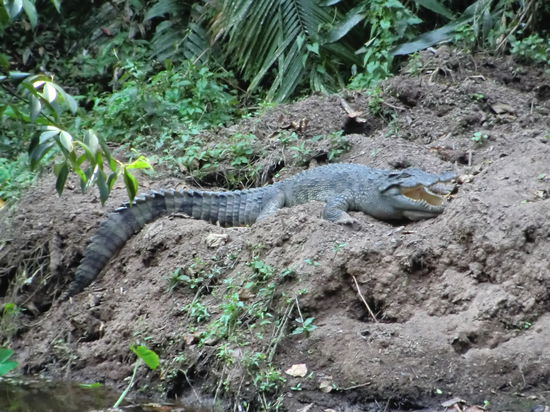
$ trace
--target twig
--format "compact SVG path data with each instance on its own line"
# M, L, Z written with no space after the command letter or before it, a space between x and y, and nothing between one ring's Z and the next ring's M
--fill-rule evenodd
M391 108L397 111L406 111L406 108L402 106L397 106L389 103L385 101L382 101L382 104Z
M360 297L367 309L369 313L373 319L375 323L379 323L379 321L377 320L375 315L371 309L367 302L363 296L356 278L353 274L352 277L355 283L359 297Z
M343 391L346 391L355 389L371 385L373 383L370 381L363 383L340 389Z
M202 401L201 397L197 392L194 387L191 383L186 372L187 371L183 371L183 374L187 383L191 389L198 403Z

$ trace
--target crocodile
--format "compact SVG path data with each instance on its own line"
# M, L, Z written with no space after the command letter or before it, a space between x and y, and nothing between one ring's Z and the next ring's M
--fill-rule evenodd
M341 163L316 167L284 180L262 187L236 191L218 192L195 190L168 190L152 191L136 197L132 203L126 203L109 215L92 238L76 271L75 277L65 295L66 299L79 293L96 279L107 263L130 238L148 223L163 215L180 212L191 218L203 220L226 227L250 225L275 214L278 209L302 204L313 200L325 202L323 217L329 221L345 225L354 225L358 223L346 211L360 211L381 220L417 220L431 218L443 213L445 200L444 191L439 183L449 182L456 177L454 173L433 174L414 168L395 170L378 169L358 164L345 164Z

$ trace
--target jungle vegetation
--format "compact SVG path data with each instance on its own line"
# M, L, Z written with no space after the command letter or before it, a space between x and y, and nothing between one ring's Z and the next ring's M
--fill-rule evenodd
M254 136L238 135L217 151L206 150L199 136L202 131L226 125L263 107L318 92L333 93L347 88L368 89L393 73L406 58L421 50L446 42L463 49L507 54L548 67L550 60L550 3L536 0L212 0L193 1L165 0L117 0L94 2L71 2L59 0L0 0L0 207L6 202L14 203L42 170L57 175L57 191L61 193L71 172L76 174L84 190L96 185L103 203L117 179L123 178L131 199L139 188L132 170L152 167L148 156L154 154L178 171L214 164L224 158L246 169L254 155Z

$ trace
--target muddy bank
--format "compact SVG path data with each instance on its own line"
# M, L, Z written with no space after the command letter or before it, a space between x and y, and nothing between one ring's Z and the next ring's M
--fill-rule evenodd
M128 346L143 341L163 358L163 372L141 371L138 382L143 392L160 398L186 396L194 391L214 395L235 406L249 399L259 409L258 393L285 410L317 410L358 411L432 409L455 396L496 411L529 411L533 405L548 403L550 395L550 198L550 99L542 92L550 83L541 69L517 66L512 60L461 56L442 48L438 54L425 53L420 71L395 77L384 85L382 103L360 92L343 96L354 109L366 112L367 124L347 136L353 148L338 160L386 168L418 167L433 172L452 170L461 176L443 214L435 219L399 225L379 221L360 213L352 214L362 225L356 232L320 219L322 204L314 203L283 210L274 217L245 228L223 228L178 216L160 218L133 237L109 264L101 279L68 303L55 300L68 285L88 239L108 212L124 200L124 188L117 188L104 209L94 195L81 195L75 188L57 198L52 180L46 177L2 224L3 244L0 254L2 300L25 308L8 338L25 372L85 382L99 381L121 388L135 361ZM347 116L338 96L312 97L236 125L268 141L276 130L308 118L298 133L305 139L343 129ZM241 303L234 330L205 341L199 338L211 332L209 323L226 315L228 296L236 296ZM144 189L187 186L175 177L156 181L143 177ZM208 320L199 320L189 309L199 301L209 312ZM292 365L306 363L305 377L284 374ZM178 269L197 283L171 284ZM292 335L306 318L313 318L316 328ZM268 362L281 374L261 375ZM27 279L27 286L14 286L15 279ZM281 178L296 171L282 169ZM213 233L223 241L211 243ZM281 376L276 389L268 387Z

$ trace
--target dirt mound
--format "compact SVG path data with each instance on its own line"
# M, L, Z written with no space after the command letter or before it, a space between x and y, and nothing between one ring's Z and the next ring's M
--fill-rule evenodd
M350 411L431 408L455 396L480 405L488 400L491 410L528 411L535 404L548 403L550 395L550 168L550 121L549 78L537 68L520 67L507 59L463 56L442 47L437 53L425 52L414 68L386 83L380 96L353 95L343 96L353 109L370 113L361 133L348 135L353 149L339 160L386 168L418 167L432 172L455 170L460 176L457 188L441 217L399 226L354 213L363 226L356 232L320 219L322 204L314 203L283 210L274 217L245 228L223 228L178 216L159 219L134 236L110 263L102 278L70 302L57 302L52 298L63 291L82 255L86 242L105 215L126 196L120 187L104 210L94 198L71 189L61 198L55 197L53 181L46 178L26 196L16 213L2 223L3 243L0 260L3 271L0 286L6 303L14 301L28 310L17 318L19 330L12 329L11 344L26 372L85 381L102 381L120 387L134 365L129 345L141 341L159 353L164 362L162 374L142 371L137 384L155 396L181 396L196 390L241 402L261 394L265 402L255 406L289 409ZM342 129L347 117L338 97L312 97L291 105L281 106L252 122L257 133L267 136L288 123L309 119L300 132L305 138ZM309 372L303 377L277 373L304 362ZM176 179L152 182L144 178L145 188L178 186ZM26 287L13 287L16 275L27 281ZM271 376L260 367L272 364ZM221 319L214 331L209 320ZM251 127L250 120L234 127Z

